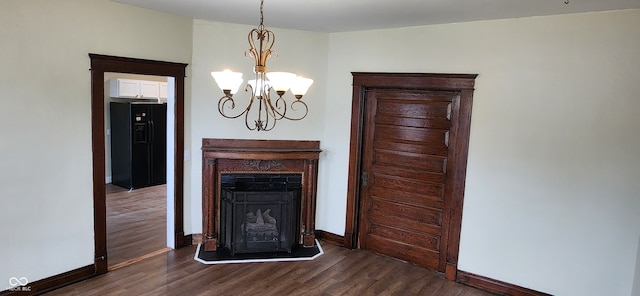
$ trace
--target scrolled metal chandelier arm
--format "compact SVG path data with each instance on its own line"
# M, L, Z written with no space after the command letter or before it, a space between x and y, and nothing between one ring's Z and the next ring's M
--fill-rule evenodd
M254 88L248 84L245 87L245 91L251 93L249 101L246 107L238 113L233 115L228 114L228 110L234 110L237 104L231 94L226 94L218 100L218 112L224 117L230 119L238 118L244 115L246 127L250 130L269 131L273 129L277 120L286 119L296 121L303 119L308 115L308 107L306 103L298 99L295 100L289 105L286 99L280 96L274 102L271 98L270 91L264 92L260 96L256 96ZM251 109L256 99L258 102L258 120L254 121L255 125L253 127L248 123L250 122L249 115ZM304 113L298 117L287 116L287 111L290 109L294 111L304 110ZM300 104L303 108L301 109L295 108Z
M281 97L275 100L275 107L272 103L270 96L269 97L267 101L267 102L271 110L272 110L272 114L275 119L278 120L285 118L287 118L283 115L286 114L287 110L286 100L285 100ZM281 109L282 107L283 111L279 113L278 109ZM281 107L281 103L282 101L282 105Z
M299 117L294 117L286 116L287 110L287 101L282 97L280 97L276 100L275 107L274 107L269 99L268 103L273 112L279 116L278 120L282 118L295 121L303 119L307 116L308 112L308 107L306 103L302 101L297 99L290 103L290 109L294 111L298 111L294 106L301 104L304 109L304 114ZM284 112L278 112L278 109L280 109L279 104L282 100L283 104Z
M250 110L253 103L254 98L253 97L250 99L249 103L246 108L239 113L235 115L228 115L225 111L225 105L231 104L226 108L231 110L235 109L235 102L231 95L229 94L225 94L225 96L224 96L219 99L218 106L219 113L224 117L230 119L234 119L239 117L246 113Z

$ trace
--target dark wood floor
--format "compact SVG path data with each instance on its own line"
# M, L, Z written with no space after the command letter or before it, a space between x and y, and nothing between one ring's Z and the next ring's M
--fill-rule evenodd
M108 265L111 270L135 261L143 256L165 249L166 245L166 185L162 185L132 190L128 190L108 183L106 200L107 216L107 247Z
M446 280L441 274L396 260L360 250L350 250L322 242L325 254L311 261L257 263L214 265L204 265L194 260L195 246L169 251L91 279L47 293L47 295L200 295L357 295L413 295L436 296L483 296L492 295L476 289Z

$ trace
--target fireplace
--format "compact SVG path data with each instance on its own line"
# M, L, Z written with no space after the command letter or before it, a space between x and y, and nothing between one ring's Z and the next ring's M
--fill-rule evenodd
M203 246L205 251L215 251L220 247L228 248L232 253L270 252L275 251L290 252L294 246L315 247L315 213L318 161L320 150L318 141L254 140L203 139Z
M290 253L292 249L298 242L297 236L300 229L300 202L301 174L232 174L221 174L221 207L220 244L228 249L232 256L239 253L274 252L285 251Z

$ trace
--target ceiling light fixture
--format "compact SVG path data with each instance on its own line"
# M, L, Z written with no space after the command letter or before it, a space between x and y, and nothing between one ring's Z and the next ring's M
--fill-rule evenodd
M240 113L233 115L226 113L234 110L236 103L233 96L243 82L242 73L226 70L219 72L211 72L212 76L225 95L218 101L218 110L222 116L232 119L240 117L244 115L246 127L250 130L265 131L273 130L277 121L282 119L299 120L305 118L308 112L308 106L300 99L305 95L313 80L285 72L267 72L266 62L273 55L277 56L277 52L272 50L275 39L274 33L263 26L263 12L264 0L261 0L260 9L260 25L249 32L248 37L250 48L245 51L245 56L255 58L255 79L249 80L244 90L250 92L250 98L247 106ZM282 96L290 89L295 98L290 104ZM286 113L290 110L302 115L294 118ZM271 97L271 90L275 91L278 97L273 101ZM257 110L251 110L255 102L258 106Z

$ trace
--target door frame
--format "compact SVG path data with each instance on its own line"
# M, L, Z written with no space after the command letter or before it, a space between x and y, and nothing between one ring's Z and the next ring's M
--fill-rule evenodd
M361 170L362 166L364 125L366 113L366 89L401 89L443 91L450 91L459 93L459 114L458 120L457 141L451 145L450 159L455 162L455 168L450 174L453 179L452 198L451 212L449 224L449 232L446 236L448 240L446 252L445 276L449 280L455 280L457 273L457 268L465 182L471 118L471 111L475 79L478 74L453 74L352 72L353 82L351 127L346 219L344 242L345 247L353 249L358 247L361 191Z
M180 248L191 244L190 237L184 235L184 155L184 94L186 70L187 64L112 56L89 53L91 64L91 101L93 188L94 214L94 241L95 251L94 266L96 275L107 273L108 266L107 259L106 199L105 168L105 135L104 72L110 72L175 77L175 114L174 119L175 129L174 152L174 218L175 248Z

